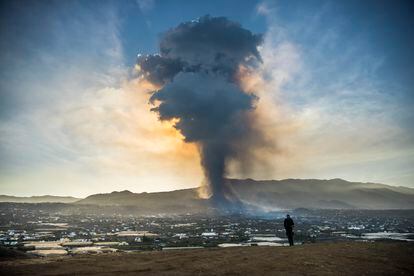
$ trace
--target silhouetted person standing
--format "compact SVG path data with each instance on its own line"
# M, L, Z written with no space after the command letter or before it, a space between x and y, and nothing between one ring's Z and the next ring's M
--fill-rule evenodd
M289 241L289 245L292 246L294 245L293 238L293 231L294 223L292 219L291 220L290 215L287 215L285 220L284 221L284 227L286 231L286 235L287 235Z

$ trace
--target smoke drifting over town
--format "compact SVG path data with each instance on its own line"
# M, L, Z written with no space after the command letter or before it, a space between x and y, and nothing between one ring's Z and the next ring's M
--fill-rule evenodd
M153 105L152 111L157 112L161 121L173 121L176 129L184 136L185 142L194 143L198 146L202 165L206 179L206 187L213 200L219 204L225 203L234 200L233 193L224 181L227 171L228 162L233 159L242 164L248 162L249 151L263 143L265 139L260 130L255 124L256 119L253 111L259 98L250 91L244 91L241 79L242 72L253 70L262 62L258 47L262 42L262 36L255 34L243 28L237 23L222 17L216 17L204 16L195 21L185 22L163 34L160 40L160 53L154 55L138 56L137 67L142 77L160 89L152 92L149 103Z

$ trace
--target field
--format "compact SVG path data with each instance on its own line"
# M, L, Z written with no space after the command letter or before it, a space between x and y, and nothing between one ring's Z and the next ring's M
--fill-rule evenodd
M414 247L413 243L395 242L377 242L373 243L351 242L332 243L307 244L293 247L255 247L221 248L212 249L161 251L71 256L51 258L21 259L3 259L0 263L0 275L114 275L118 274L127 275L276 275L392 275L414 275Z

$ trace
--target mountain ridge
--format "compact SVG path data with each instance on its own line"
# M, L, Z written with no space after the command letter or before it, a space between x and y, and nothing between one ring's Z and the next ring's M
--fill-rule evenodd
M70 196L55 196L51 195L31 196L18 196L4 195L0 195L0 202L6 202L27 203L48 203L46 202L55 203L73 203L82 199L83 198L78 198Z
M236 202L241 202L244 208L257 211L271 211L285 209L307 208L314 209L414 209L414 188L392 186L384 184L367 182L352 182L341 179L295 179L273 180L256 180L248 178L246 179L226 179L226 185L233 191ZM20 197L0 195L0 202L33 203L67 203L76 208L88 205L94 205L109 210L113 207L118 210L136 212L146 214L171 213L205 213L217 208L211 200L198 197L198 188L187 188L178 190L169 191L136 193L126 190L95 194L81 199L73 197L57 196L42 196Z
M235 197L249 207L271 209L317 208L322 209L414 209L414 189L406 187L398 187L376 183L351 182L341 179L320 180L316 179L290 179L280 180L226 179L226 183L233 191ZM144 209L161 210L168 208L185 211L187 209L201 210L212 206L209 200L198 198L197 187L166 192L144 193L135 193L128 191L115 192L91 195L74 203L77 204L87 204L107 206L113 205L118 206L138 206Z

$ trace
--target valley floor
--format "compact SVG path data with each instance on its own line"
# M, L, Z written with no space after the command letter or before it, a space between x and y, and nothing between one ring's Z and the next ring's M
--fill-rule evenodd
M116 253L112 254L68 256L64 257L6 260L0 261L0 275L142 275L414 275L414 243L394 242L377 242L373 243L353 242L338 242L336 243L323 243L309 244L292 247L248 247L182 250L158 252Z

